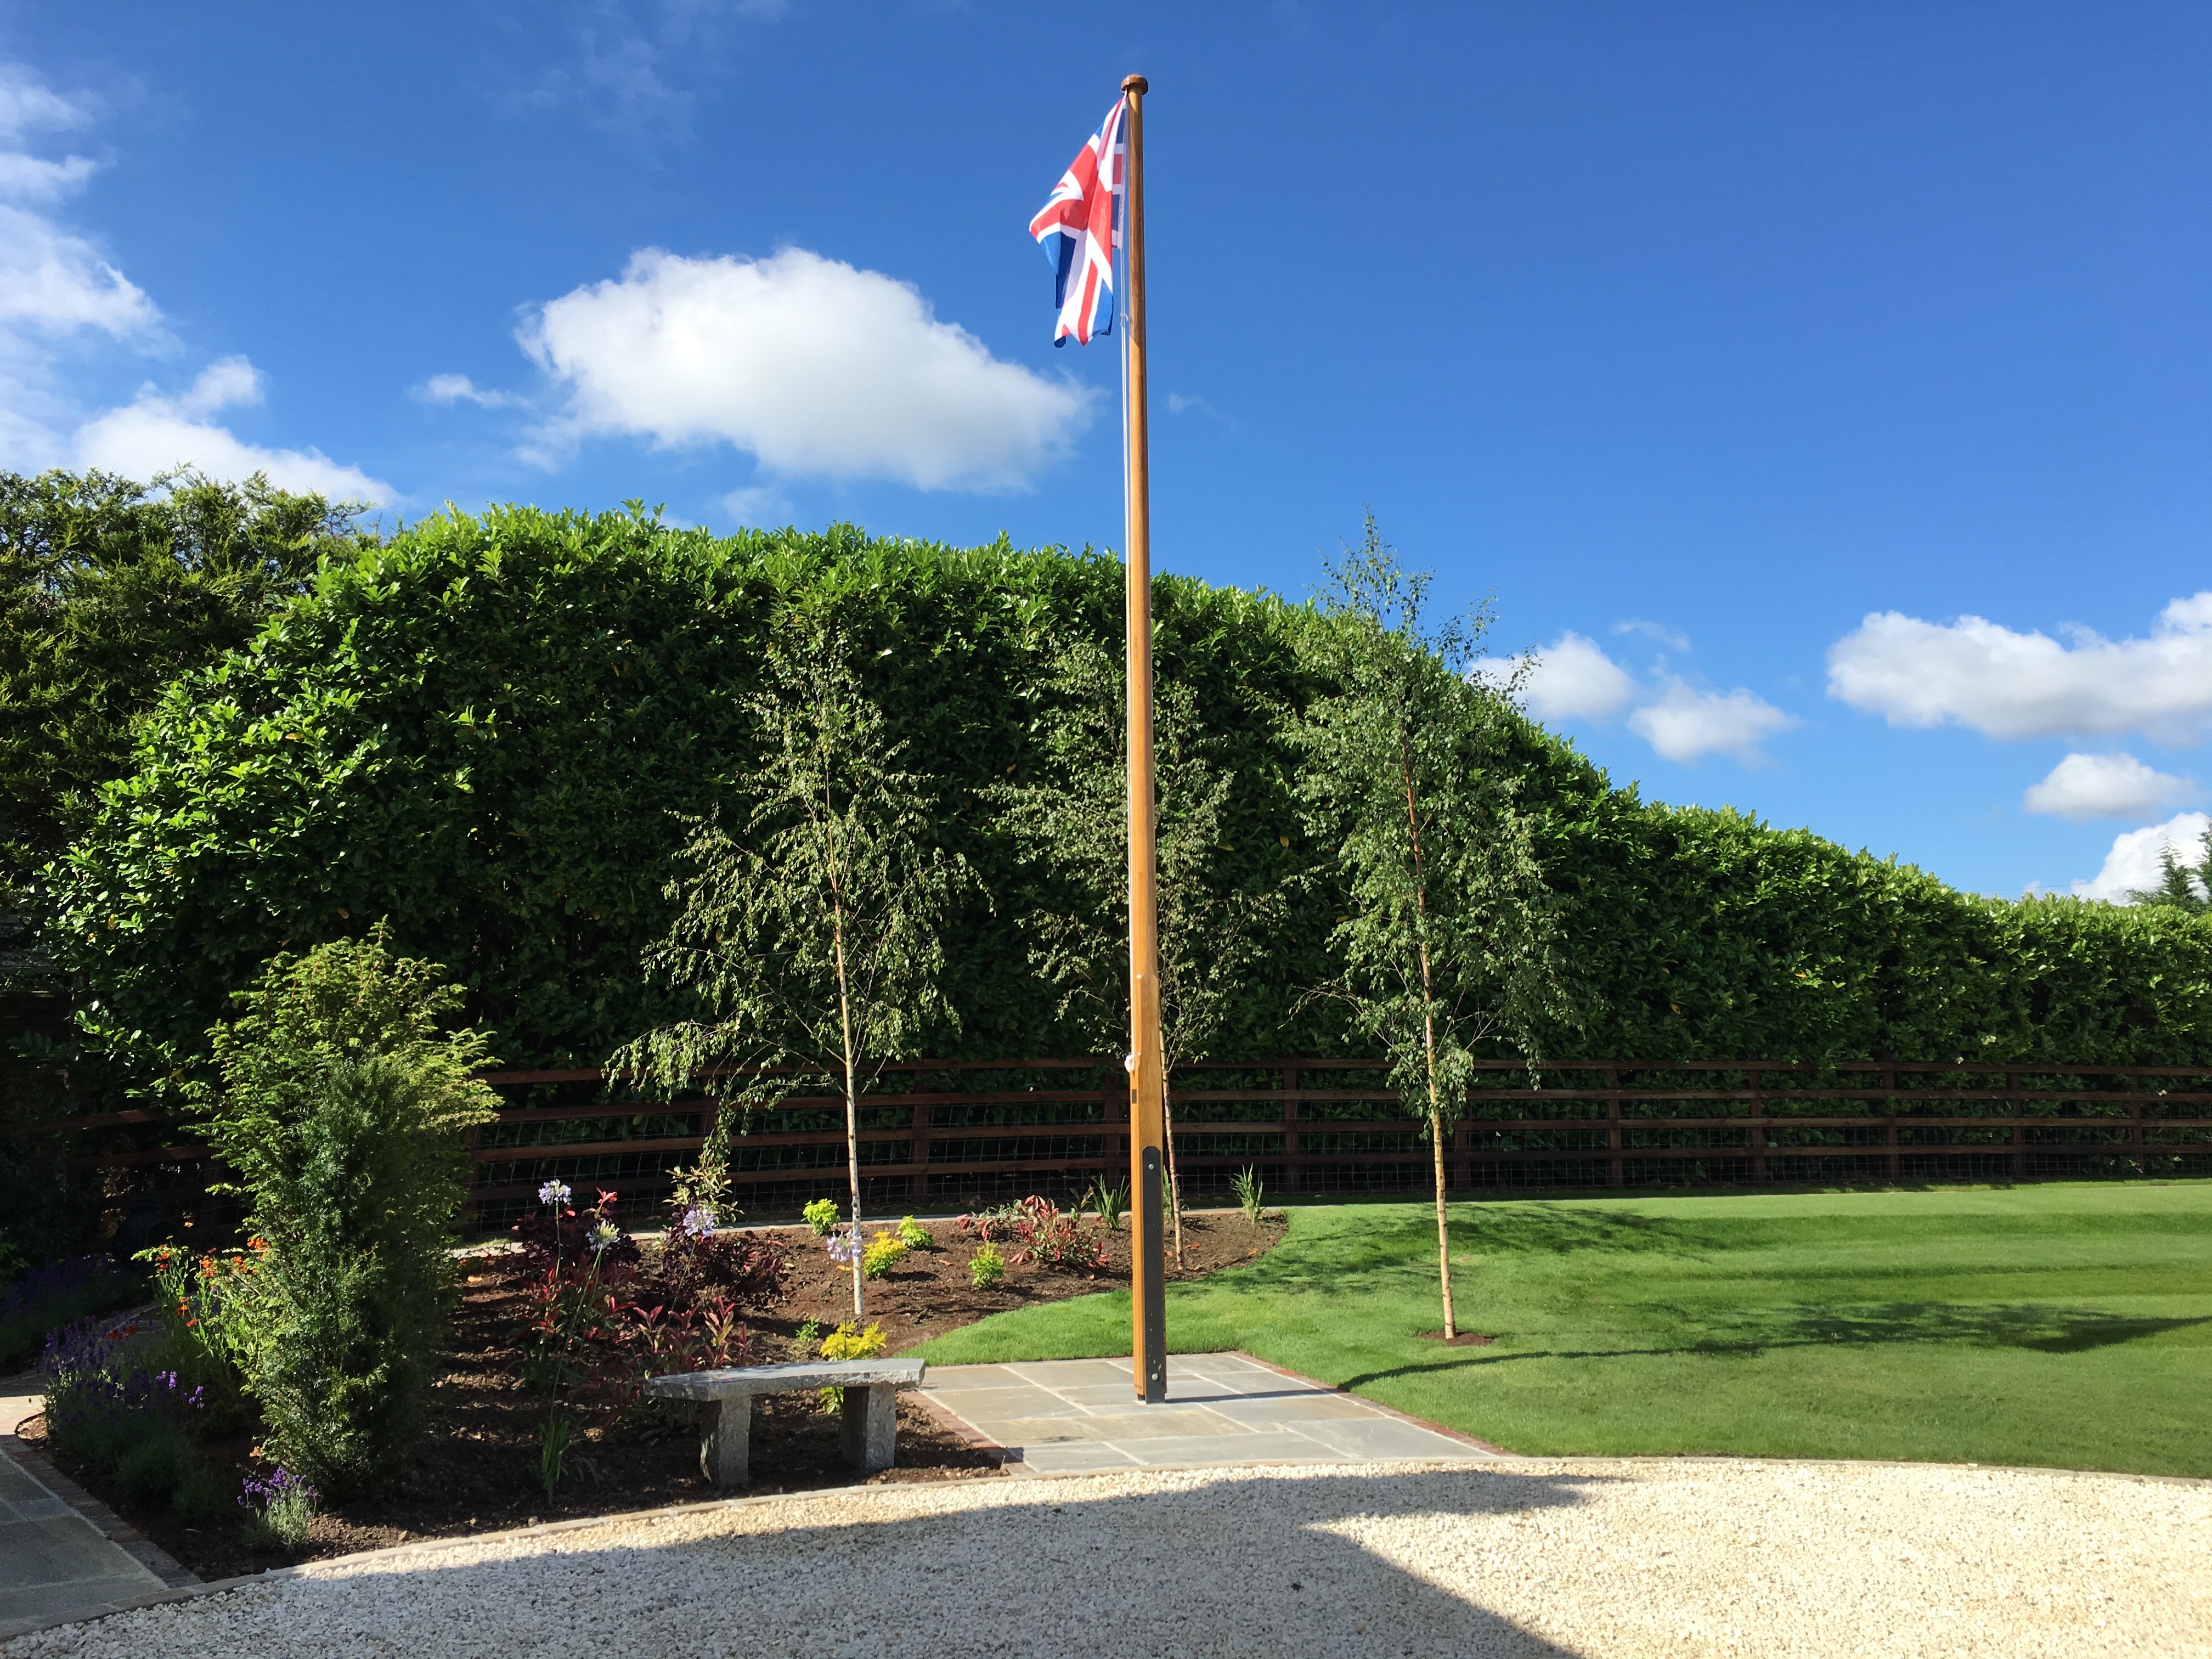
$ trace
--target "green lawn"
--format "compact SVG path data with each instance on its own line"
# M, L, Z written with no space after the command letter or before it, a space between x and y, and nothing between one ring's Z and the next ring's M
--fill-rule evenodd
M2007 1463L2212 1476L2212 1182L1930 1191L1465 1203L1452 1206L1460 1325L1495 1336L1491 1347L1447 1349L1419 1336L1437 1328L1433 1210L1414 1204L1294 1208L1288 1238L1259 1262L1169 1291L1169 1342L1179 1352L1236 1348L1526 1454L1723 1453ZM1128 1353L1127 1291L1014 1310L948 1334L917 1352L938 1364Z

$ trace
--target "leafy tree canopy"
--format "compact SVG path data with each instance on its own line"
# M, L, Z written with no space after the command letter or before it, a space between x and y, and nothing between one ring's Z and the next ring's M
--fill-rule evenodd
M325 554L349 552L368 540L351 507L275 489L260 476L237 485L179 473L144 487L101 472L0 473L0 913L26 906L38 871L90 822L97 787L128 769L133 725L175 677L246 642L276 606L307 591Z

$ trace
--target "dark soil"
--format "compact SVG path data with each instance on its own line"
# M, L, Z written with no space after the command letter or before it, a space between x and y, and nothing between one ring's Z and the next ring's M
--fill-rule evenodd
M550 1499L537 1481L538 1449L547 1401L523 1382L526 1326L523 1303L495 1258L471 1258L465 1266L450 1372L436 1385L424 1435L399 1486L387 1494L338 1504L315 1517L307 1547L295 1553L250 1552L234 1516L193 1522L131 1502L110 1480L45 1438L43 1419L27 1421L17 1431L67 1474L204 1581L398 1544L702 1500L721 1495L699 1474L697 1428L691 1407L650 1405L623 1421L587 1427L568 1454L566 1477ZM844 1486L1000 1476L996 1449L976 1446L910 1395L900 1397L897 1467L868 1477L849 1469L839 1456L837 1417L810 1394L756 1399L749 1495ZM1110 1267L1096 1277L1011 1265L999 1286L978 1291L969 1281L973 1246L945 1223L929 1223L938 1249L915 1251L884 1278L866 1282L867 1320L882 1324L895 1354L990 1314L1127 1284L1128 1234L1106 1235ZM826 1330L850 1315L850 1278L804 1227L772 1230L793 1259L783 1300L749 1315L754 1364L815 1357L794 1343L795 1332L810 1320ZM1177 1275L1170 1244L1170 1277L1198 1277L1258 1256L1284 1237L1284 1222L1274 1217L1258 1225L1232 1212L1184 1218L1184 1270ZM205 1447L222 1489L235 1492L247 1474L267 1474L247 1436Z

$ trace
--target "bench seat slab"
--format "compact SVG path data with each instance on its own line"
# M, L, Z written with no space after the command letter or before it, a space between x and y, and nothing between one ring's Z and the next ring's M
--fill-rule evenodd
M917 1387L926 1373L926 1363L916 1358L786 1363L672 1374L648 1379L645 1392L654 1397L699 1400L719 1399L732 1395L805 1390L827 1386L872 1386L887 1382L898 1387Z

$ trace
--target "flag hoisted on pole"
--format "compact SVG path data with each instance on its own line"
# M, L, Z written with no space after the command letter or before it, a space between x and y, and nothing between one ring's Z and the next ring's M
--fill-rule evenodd
M1123 333L1131 1042L1128 1054L1133 1297L1133 1382L1139 1400L1157 1404L1167 1397L1164 1297L1164 1088L1158 969L1152 627L1151 623L1143 209L1142 100L1149 87L1145 76L1131 75L1097 132L1072 164L1030 228L1056 267L1056 347L1073 337L1081 344L1112 329L1114 252L1121 252L1125 305Z

